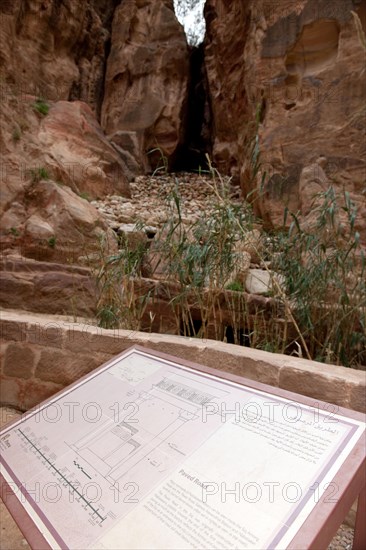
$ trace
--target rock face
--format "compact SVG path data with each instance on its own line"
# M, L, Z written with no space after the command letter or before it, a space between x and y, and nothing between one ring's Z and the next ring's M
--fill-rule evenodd
M269 226L282 224L284 207L311 218L314 196L332 184L340 193L345 189L360 211L354 226L366 243L364 114L365 88L364 51L354 10L365 28L366 8L364 0L305 0L270 2L266 0L206 0L207 34L204 47L205 67L201 67L202 50L197 50L189 94L189 54L183 30L175 18L172 0L4 0L0 2L1 174L1 244L6 247L19 242L28 247L50 242L75 243L80 236L90 243L108 228L85 198L102 198L109 194L130 196L128 180L145 170L173 167L179 156L189 156L204 143L211 149L219 172L230 174L246 195L250 193L258 212ZM200 109L200 119L187 125L187 116L194 118ZM265 173L265 189L258 189ZM207 84L201 80L207 73Z
M91 197L101 197L111 193L129 196L129 188L125 173L125 166L119 155L109 143L87 104L78 101L72 102L58 101L50 110L48 116L43 119L38 135L41 149L45 152L45 163L57 179L68 185L78 194L84 193Z
M231 173L238 183L238 143L239 131L244 129L251 119L252 113L248 104L245 82L245 69L243 61L244 49L247 37L249 25L250 2L242 2L238 0L227 2L220 0L206 0L205 9L206 28L205 47L205 64L208 82L208 90L213 122L213 139L212 148L213 158L218 168L221 173Z
M6 83L13 86L18 94L30 94L54 100L80 99L88 103L96 112L100 109L103 91L104 68L110 29L111 17L118 0L4 0L0 6L1 25L0 42L0 75L5 78Z
M125 175L130 180L137 174L164 164L172 165L177 149L184 139L189 73L189 53L183 29L175 17L172 0L16 0L12 2L5 0L0 4L0 63L1 95L11 95L21 101L29 95L45 99L49 102L81 100L89 105L98 120L102 114L103 128L110 138L116 151L123 161Z
M95 316L98 292L96 284L89 269L65 264L45 262L17 256L6 256L0 260L0 300L1 306L37 312L45 312L88 317Z
M0 132L1 166L0 248L7 259L15 252L21 257L51 264L46 278L37 275L36 279L12 274L7 264L1 267L5 293L2 297L3 304L18 306L24 301L36 310L37 304L52 300L52 294L59 290L60 301L54 300L55 310L61 310L78 285L75 295L84 293L88 297L85 312L90 312L89 296L95 299L92 289L82 282L75 284L75 273L69 274L69 264L91 263L93 255L108 254L116 249L116 239L106 221L88 201L109 196L130 197L129 181L137 174L162 162L171 162L183 138L189 73L187 44L183 30L175 18L172 0L5 0L0 3L0 59L1 125ZM51 291L41 299L40 294L47 288ZM98 124L103 109L103 128ZM155 155L145 156L152 149L156 149Z
M26 256L32 257L41 255L42 259L52 260L60 251L66 249L69 263L78 263L77 257L90 254L98 250L99 242L103 235L109 241L112 248L114 241L113 235L94 207L85 200L74 194L69 188L61 186L50 180L41 180L34 183L30 182L17 196L14 202L1 218L0 244L2 249L19 249Z
M34 98L28 96L23 99L6 97L0 108L2 122L0 140L2 156L1 177L0 243L2 250L11 248L45 246L52 249L60 245L76 249L80 255L83 247L89 250L97 246L99 236L104 233L111 241L111 232L94 207L85 199L86 194L100 197L111 191L128 194L130 190L122 172L123 166L118 155L105 138L89 107L81 102L59 102L49 106L48 115L41 115L34 107Z
M36 248L43 247L42 258L51 261L57 249L64 247L82 256L84 247L89 250L97 246L99 237L103 234L112 243L112 233L92 205L84 199L102 197L110 193L130 195L125 166L120 155L107 140L96 118L101 107L108 31L115 6L116 0L89 0L82 2L67 0L14 0L0 3L0 60L1 96L0 109L1 125L0 130L1 172L0 249L16 249L28 256L34 256ZM88 104L76 99L83 98Z
M150 164L153 169L164 165L163 155L169 165L173 162L176 151L183 139L188 89L188 74L189 58L186 40L183 29L175 17L172 0L130 0L121 2L115 11L113 20L111 50L107 63L104 98L101 123L103 128L111 141L121 148L128 151L136 165L146 170Z
M207 0L205 11L207 27L205 62L209 81L210 99L214 120L214 158L220 170L238 175L244 195L257 190L256 208L270 226L282 224L284 208L307 215L312 208L313 196L332 185L341 192L346 189L360 209L356 228L366 242L364 106L366 95L364 61L365 53L352 10L357 13L365 30L366 4L360 0L306 0L271 2L260 0L240 1ZM259 188L264 172L267 183L261 193Z

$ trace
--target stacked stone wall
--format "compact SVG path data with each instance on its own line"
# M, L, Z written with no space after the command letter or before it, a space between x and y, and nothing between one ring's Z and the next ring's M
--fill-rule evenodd
M152 334L119 330L106 330L91 325L84 321L76 323L59 316L38 315L5 310L1 312L0 327L1 385L0 404L12 406L24 411L36 405L131 346L136 344L195 362L277 387L365 413L366 372L252 349L210 340L202 340L171 335Z

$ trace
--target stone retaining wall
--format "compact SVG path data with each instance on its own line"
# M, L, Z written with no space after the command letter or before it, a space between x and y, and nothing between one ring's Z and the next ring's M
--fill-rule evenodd
M0 404L13 406L23 411L35 405L102 364L113 356L133 345L137 344L200 363L204 365L240 375L251 379L359 411L366 412L366 376L365 372L252 349L210 340L205 341L171 335L150 334L120 330L105 330L90 325L85 321L74 323L64 317L2 310L0 319L1 357L1 383Z

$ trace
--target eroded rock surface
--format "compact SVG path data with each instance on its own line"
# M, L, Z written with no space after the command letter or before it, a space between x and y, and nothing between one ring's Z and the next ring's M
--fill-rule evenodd
M1 147L1 246L6 248L14 244L14 236L25 246L57 241L65 246L95 241L107 227L95 210L85 199L99 199L107 195L130 196L129 182L138 174L147 170L151 161L154 168L171 160L183 137L188 78L188 52L184 32L175 17L171 0L148 1L90 0L83 2L67 0L2 1L0 8ZM103 100L103 130L98 122ZM104 130L111 134L108 140ZM147 155L154 148L154 154Z
M104 68L110 31L111 18L118 0L85 0L81 1L69 0L4 0L0 6L1 23L0 42L0 74L17 94L31 94L54 100L80 99L90 104L96 112L100 109L103 91Z
M59 101L52 106L48 115L42 121L38 135L41 149L45 152L45 162L56 178L72 188L78 194L83 193L92 198L99 198L111 193L129 196L129 188L125 173L125 166L119 155L109 143L87 104L78 101L72 102Z
M205 64L208 82L208 91L213 121L213 158L220 172L225 173L231 173L238 182L238 139L239 131L247 125L251 118L252 114L248 101L245 84L245 67L243 61L243 53L249 29L250 2L243 2L239 0L228 3L220 0L206 0L205 9L206 28L205 49Z
M2 306L11 308L22 309L35 312L47 312L57 314L71 314L91 317L95 315L97 289L95 281L92 277L90 271L86 268L46 261L39 261L14 255L4 257L0 262L0 302Z
M123 173L123 164L116 152L107 141L89 106L81 102L65 102L47 103L48 113L44 115L38 112L34 96L16 97L6 96L0 107L1 120L0 145L2 155L1 176L0 242L2 250L22 247L23 253L35 246L43 245L50 254L59 245L75 249L80 256L82 248L94 249L103 233L111 241L112 235L105 222L86 198L102 197L111 192L129 195L129 185Z
M314 194L325 191L332 184L340 194L346 189L360 210L355 226L366 243L365 156L365 118L364 105L366 97L364 60L365 52L352 10L358 15L365 30L366 4L358 0L308 0L269 2L262 0L224 2L220 0L207 0L205 11L207 24L206 51L206 64L214 123L214 158L219 168L238 177L245 195L259 189L264 173L268 182L255 203L258 211L269 225L282 225L285 206L306 216L313 207Z
M168 164L172 163L176 151L183 139L188 91L188 77L189 55L184 31L174 15L172 0L157 0L149 1L129 0L121 3L115 11L113 20L111 50L107 63L104 98L102 112L102 126L112 142L129 152L134 163L142 169L153 167L164 166L164 156Z

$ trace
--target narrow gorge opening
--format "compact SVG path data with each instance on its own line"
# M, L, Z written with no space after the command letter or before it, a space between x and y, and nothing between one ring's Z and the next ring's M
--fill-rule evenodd
M206 28L204 14L204 10L205 0L174 0L174 9L178 20L183 26L187 37L187 41L190 46L198 46L203 42Z
M206 154L211 155L212 146L211 141L211 113L207 91L207 81L204 62L204 48L202 43L197 47L192 47L190 54L190 76L188 96L186 111L183 143L178 149L171 167L173 171L195 171L201 169L208 169Z
M204 48L203 43L205 35L206 25L204 15L205 0L174 0L174 8L177 18L184 28L190 50L190 76L183 143L178 149L171 167L172 171L194 171L208 168L206 154L210 155L212 147L210 138L211 134L211 115L207 91L207 81L204 60Z

